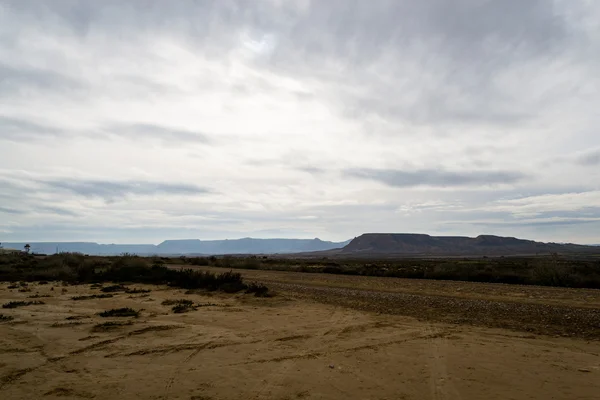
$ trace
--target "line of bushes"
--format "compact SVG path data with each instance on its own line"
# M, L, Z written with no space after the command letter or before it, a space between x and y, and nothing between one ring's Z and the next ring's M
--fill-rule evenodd
M273 270L350 275L465 281L586 288L600 289L600 260L591 258L580 259L555 255L528 257L465 258L405 259L387 260L290 258L260 256L242 257L231 256L219 257L180 257L172 261L179 263L184 262L190 265L205 265L238 269L252 269Z
M0 255L0 281L46 281L57 280L72 283L99 283L103 282L130 283L165 284L186 289L202 289L232 293L245 290L249 287L243 282L241 274L230 271L218 274L182 268L178 269L167 268L162 262L149 263L153 259L127 255L116 257L88 257L74 253L64 253L42 257L24 254L12 254ZM103 291L110 291L105 287Z

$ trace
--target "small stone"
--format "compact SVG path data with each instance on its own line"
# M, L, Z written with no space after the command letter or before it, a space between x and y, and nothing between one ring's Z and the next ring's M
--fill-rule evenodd
M581 368L577 370L580 372L590 372L592 371L588 368Z
M329 368L334 369L335 367L335 365L334 364L330 364L329 367Z

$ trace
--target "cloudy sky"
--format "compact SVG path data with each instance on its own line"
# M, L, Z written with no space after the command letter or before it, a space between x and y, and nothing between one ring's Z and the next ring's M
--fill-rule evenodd
M600 243L600 2L593 0L369 0L161 1L0 0L0 241L85 240L120 243L156 243L166 239L188 238L289 237L345 240L366 232L413 232L446 235L498 234L548 241Z

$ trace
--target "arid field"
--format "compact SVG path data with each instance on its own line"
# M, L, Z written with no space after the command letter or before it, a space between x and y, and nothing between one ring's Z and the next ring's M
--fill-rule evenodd
M0 399L8 399L284 399L600 399L600 290L572 289L432 281L242 270L245 279L263 282L277 293L272 297L185 290L153 285L129 284L128 291L101 292L102 285L65 285L55 282L22 284L0 283L0 302L44 302L0 309L5 320L0 323ZM127 307L139 312L139 316L99 316L100 312ZM190 300L194 306L175 313L169 300Z

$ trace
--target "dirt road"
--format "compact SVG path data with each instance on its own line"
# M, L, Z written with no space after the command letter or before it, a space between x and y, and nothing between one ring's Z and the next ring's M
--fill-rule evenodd
M257 298L250 295L194 294L166 287L135 285L152 291L144 294L115 293L113 297L73 300L72 296L99 295L100 290L89 285L69 286L29 284L30 292L20 292L0 282L0 302L37 300L45 303L0 310L10 321L0 322L0 399L193 399L197 400L254 399L500 399L597 399L600 392L600 342L575 338L549 337L504 330L443 323L404 316L363 311L314 301L312 292L305 296L300 289L294 292L281 289L275 298ZM107 329L99 312L120 307L129 307L142 312L138 318L107 318L113 322L127 322ZM163 301L169 299L188 299L200 305L195 311L176 315Z

